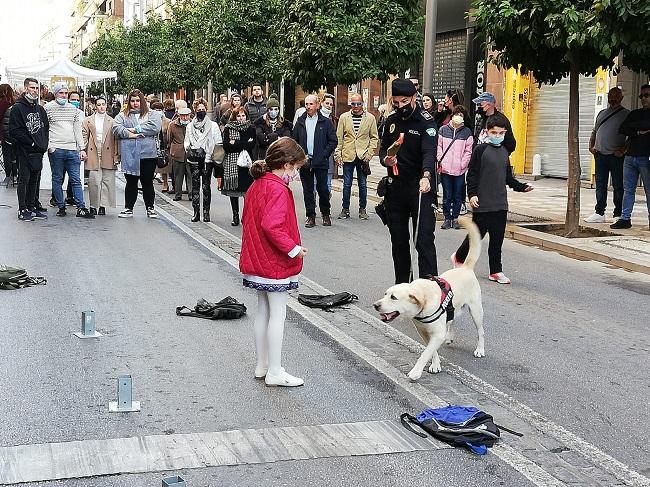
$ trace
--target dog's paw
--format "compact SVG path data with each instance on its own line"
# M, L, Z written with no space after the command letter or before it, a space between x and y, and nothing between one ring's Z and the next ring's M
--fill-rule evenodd
M475 348L474 355L475 357L480 358L485 356L485 352L483 348L477 348L476 350Z
M413 381L416 381L421 378L422 372L421 370L412 369L408 374L409 379Z
M435 363L433 363L431 364L428 369L428 372L434 374L441 372L441 365L439 361Z

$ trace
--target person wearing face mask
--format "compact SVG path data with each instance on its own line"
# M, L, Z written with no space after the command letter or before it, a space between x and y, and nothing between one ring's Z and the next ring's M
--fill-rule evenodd
M207 114L207 101L202 98L195 100L193 105L195 116L187 127L184 144L186 153L192 176L192 203L194 214L191 221L196 222L200 221L201 203L199 196L199 191L202 186L203 214L203 222L210 222L211 189L210 184L214 167L212 161L215 146L222 145L221 131L216 123L211 121Z
M415 86L407 79L396 78L391 83L393 113L386 120L384 134L381 141L380 162L387 168L388 178L388 186L384 201L388 216L388 225L391 237L392 253L396 283L407 283L417 273L412 269L409 225L414 221L418 276L422 278L437 275L437 259L434 239L436 194L436 158L438 131L434 118L417 104ZM388 150L395 147L401 138L403 140L396 155L389 155Z
M255 159L264 159L267 150L271 143L281 137L291 137L292 124L280 116L279 102L275 95L271 94L267 103L267 112L255 123L257 143Z
M430 93L426 93L422 95L422 108L430 114L435 117L436 113L437 113L435 97Z
M96 113L87 117L82 124L82 130L87 156L85 167L89 172L88 188L90 203L90 212L94 215L105 215L106 206L116 208L116 199L115 178L118 161L117 150L117 141L112 132L114 119L107 114L107 103L104 97L98 97L95 103Z
M467 176L467 191L473 211L472 218L479 229L482 239L488 232L490 236L488 250L490 274L487 279L502 284L510 284L510 280L503 272L501 256L508 210L507 190L506 185L519 192L528 192L533 190L533 186L516 180L513 175L509 157L510 153L505 143L509 123L506 117L501 114L490 116L486 123L485 142L476 147L470 160ZM455 268L463 264L469 250L469 241L467 237L451 258Z
M467 112L461 104L453 108L451 121L439 129L437 154L439 155L438 168L443 189L443 212L445 219L440 229L460 228L457 218L460 214L462 204L465 199L465 176L472 153L473 145L472 131L464 125L464 118Z
M507 117L496 109L496 98L492 93L484 92L479 96L471 101L478 106L476 116L477 121L474 131L475 144L485 143L487 136L487 121L490 116L497 114L503 115L507 123L507 130L503 146L511 153L515 151L516 147L516 140L514 136L510 122Z
M281 137L269 146L265 160L259 160L253 163L250 172L254 180L248 192L243 214L243 227L239 269L243 276L243 285L257 293L258 303L254 326L256 361L254 378L265 381L267 386L295 387L305 384L303 379L291 375L284 370L281 360L286 311L289 296L288 291L298 288L298 279L307 250L302 244L297 222L294 198L287 182L295 176L306 159L305 153L295 141L287 137Z
M87 155L84 149L85 145L82 132L83 113L75 104L79 102L79 94L73 91L72 101L68 101L69 95L68 85L63 82L56 82L52 90L56 100L48 103L44 107L48 117L50 131L49 136L49 158L52 171L52 190L55 202L58 208L57 216L62 217L66 216L65 202L62 187L65 172L67 173L72 190L74 202L77 208L77 217L90 218L96 217L85 207L83 189L80 172L81 168L81 160L86 160Z
M183 181L185 180L188 191L189 199L191 199L192 184L191 181L191 169L187 161L184 144L187 126L189 125L190 121L191 110L186 107L177 108L177 115L169 125L167 131L166 139L174 177L174 188L175 192L174 201L180 201L182 198Z
M246 150L250 156L253 152L256 142L256 130L251 124L247 112L244 107L240 106L232 109L230 120L223 131L223 147L225 154L223 162L223 174L221 190L222 194L230 198L232 213L232 226L240 225L239 206L239 198L244 197L252 181L248 167L242 167L237 164L240 154Z
M25 92L20 96L12 107L7 128L7 133L12 142L12 146L18 165L18 186L17 190L18 204L18 218L23 221L31 221L35 218L44 220L47 216L36 208L39 175L42 168L43 154L47 151L49 144L49 124L47 114L44 108L38 104L38 81L33 78L26 78L24 82Z

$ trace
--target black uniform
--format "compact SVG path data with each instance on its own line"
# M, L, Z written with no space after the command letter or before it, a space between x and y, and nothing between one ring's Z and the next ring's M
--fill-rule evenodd
M412 115L405 120L394 113L387 118L381 143L380 156L382 165L388 149L401 133L405 135L403 143L397 155L398 176L393 176L393 169L388 167L389 182L385 202L388 215L388 225L391 237L393 259L396 283L409 282L411 274L410 236L409 219L414 226L418 225L416 243L418 258L419 276L424 277L437 275L437 260L434 240L436 192L436 157L438 133L437 126L432 116L417 105ZM420 207L422 213L418 222L419 182L426 170L431 174L431 190L427 193L422 193Z

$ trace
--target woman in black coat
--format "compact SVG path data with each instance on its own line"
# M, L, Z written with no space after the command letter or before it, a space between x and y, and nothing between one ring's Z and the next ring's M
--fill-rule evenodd
M276 98L270 97L267 103L267 113L256 121L255 125L256 129L257 147L257 153L255 159L264 159L268 148L274 141L281 137L291 137L292 124L279 115L279 104Z
M221 193L230 198L233 217L231 225L238 226L240 222L239 211L239 198L244 196L253 181L249 171L250 167L243 167L237 164L241 154L246 151L251 161L256 143L256 130L251 124L246 110L242 106L232 109L229 121L224 128L223 139L223 147L225 154L223 162L223 174L221 186Z

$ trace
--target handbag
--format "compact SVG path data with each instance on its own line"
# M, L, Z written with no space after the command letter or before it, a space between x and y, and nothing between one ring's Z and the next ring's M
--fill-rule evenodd
M205 149L201 148L193 148L189 147L186 151L186 156L189 161L196 162L204 162L206 154Z
M245 168L250 168L252 165L252 160L247 150L242 150L239 154L236 162L237 166Z
M387 207L386 208L385 200L382 199L375 207L375 211L377 215L385 226L388 225L389 221L389 217Z
M167 167L169 163L165 150L161 148L160 134L156 139L156 166L160 169Z
M362 161L362 171L365 176L367 176L371 175L370 161Z

